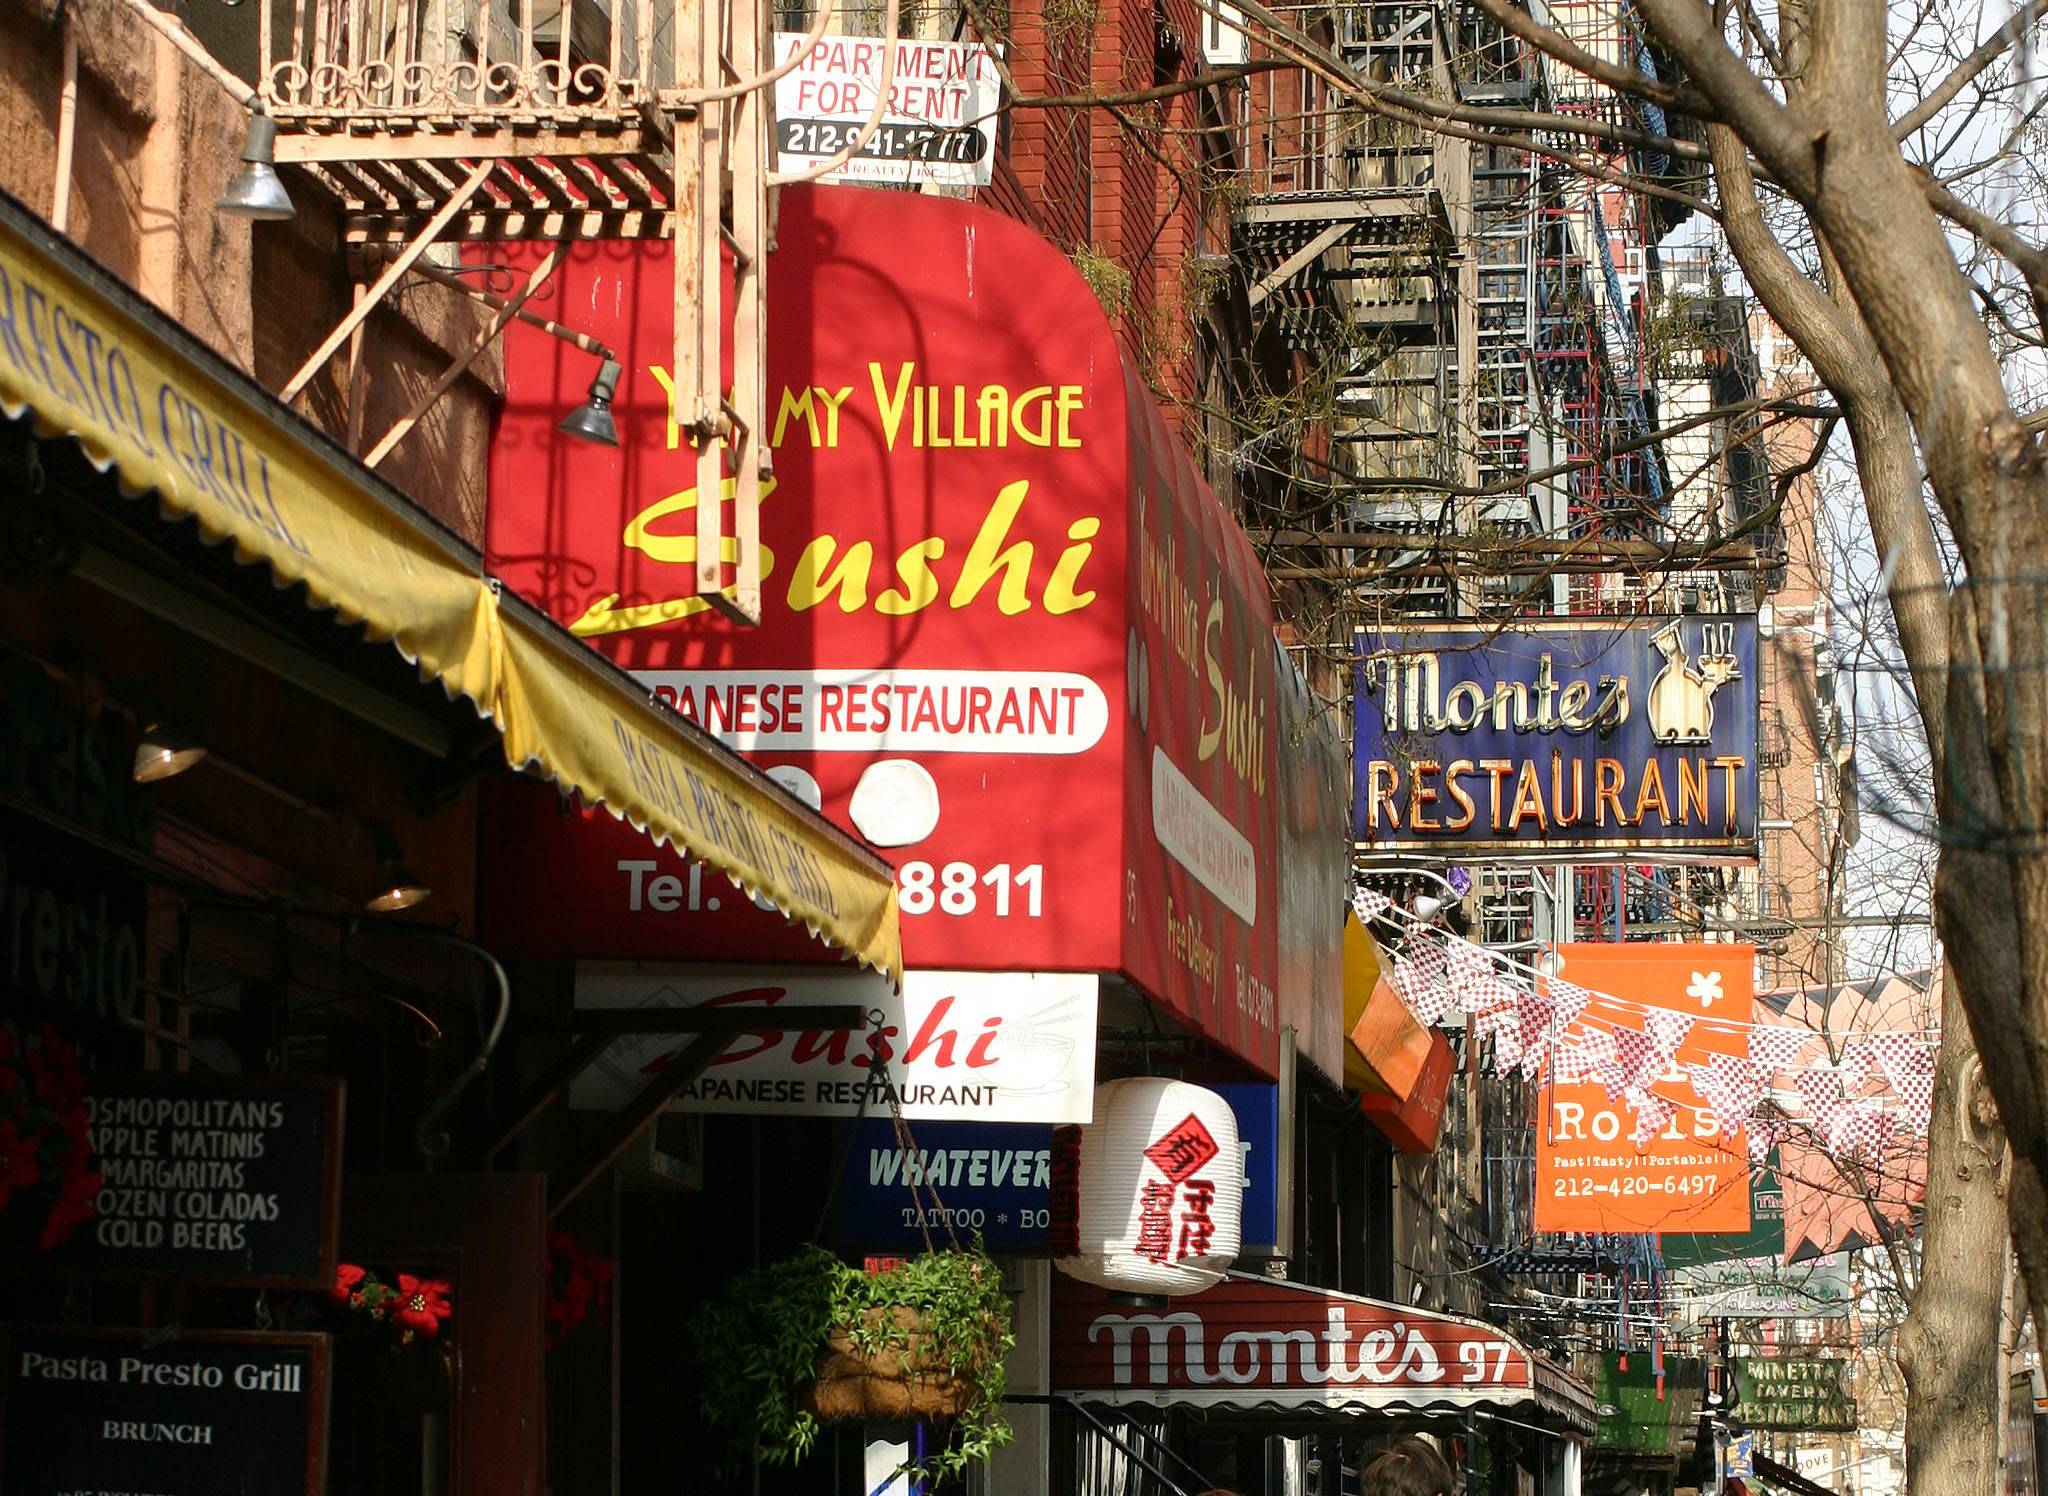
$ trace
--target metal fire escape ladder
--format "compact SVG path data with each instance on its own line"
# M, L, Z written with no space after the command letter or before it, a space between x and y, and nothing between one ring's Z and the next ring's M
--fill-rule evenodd
M698 448L698 595L734 618L756 622L759 612L758 499L768 455L761 449L768 165L767 91L758 84L770 61L768 12L760 0L293 0L259 8L260 108L277 121L276 160L339 205L358 303L287 385L286 398L298 396L331 356L348 344L349 442L361 444L361 323L406 274L457 269L445 245L512 240L559 243L674 237L675 338L668 371L678 424ZM487 332L373 450L380 460L511 320L541 321L523 306L546 278L543 272L498 310ZM732 393L724 393L719 353L729 261L734 291ZM600 359L611 350L547 324Z

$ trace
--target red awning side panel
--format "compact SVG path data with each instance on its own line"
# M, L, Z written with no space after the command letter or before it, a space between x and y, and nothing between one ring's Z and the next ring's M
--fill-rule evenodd
M1587 1432L1593 1427L1593 1394L1492 1325L1282 1282L1234 1276L1214 1289L1173 1301L1164 1309L1135 1309L1092 1287L1060 1279L1055 1296L1052 1374L1058 1393L1096 1402L1290 1412L1342 1412L1510 1409L1547 1413Z

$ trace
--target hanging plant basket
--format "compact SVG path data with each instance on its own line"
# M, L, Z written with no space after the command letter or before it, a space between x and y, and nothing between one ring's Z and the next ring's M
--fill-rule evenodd
M930 1316L907 1306L866 1309L858 1324L844 1323L831 1329L807 1398L808 1408L823 1422L904 1421L952 1422L967 1414L979 1395L978 1380L988 1368L985 1353L960 1370L952 1369L935 1341ZM999 1344L1008 1327L991 1323L984 1332L987 1345Z
M1010 1440L1010 1430L1000 1417L1006 1356L1015 1342L998 1266L980 1250L934 1252L874 1274L865 1273L814 1246L783 1262L733 1279L693 1324L695 1396L710 1429L723 1437L728 1467L753 1454L772 1466L807 1456L822 1426L832 1423L918 1420L943 1427L944 1445L920 1466L928 1482L959 1474Z

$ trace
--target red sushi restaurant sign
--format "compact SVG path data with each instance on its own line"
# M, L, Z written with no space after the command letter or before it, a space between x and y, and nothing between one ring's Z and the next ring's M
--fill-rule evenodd
M506 333L506 404L492 455L488 550L494 571L827 815L867 836L898 866L906 961L915 969L1123 972L1224 1046L1269 1073L1277 1065L1279 917L1276 877L1276 649L1264 580L1247 542L1171 440L1089 291L1057 250L1014 221L965 203L845 187L785 191L768 275L771 480L761 503L763 615L757 628L732 624L693 597L697 506L730 499L697 492L691 446L667 418L673 282L666 243L571 247L554 279L557 315L621 351L618 452L580 445L554 430L590 381L588 355L520 325ZM558 811L552 797L512 784L490 807L484 899L505 945L529 954L639 960L826 960L832 954L738 892L597 814Z

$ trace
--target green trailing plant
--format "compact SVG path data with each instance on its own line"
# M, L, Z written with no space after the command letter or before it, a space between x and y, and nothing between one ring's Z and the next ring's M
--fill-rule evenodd
M977 1243L973 1250L931 1252L870 1275L814 1245L775 1265L736 1278L696 1319L692 1333L699 1406L711 1431L723 1437L728 1469L757 1445L764 1464L783 1465L807 1456L823 1426L820 1373L839 1374L848 1364L872 1368L855 1374L853 1381L889 1381L949 1395L947 1439L919 1468L931 1482L959 1475L1011 1440L1011 1429L999 1416L1005 1388L1004 1360L1015 1342L999 1270Z
M1042 0L1042 24L1049 43L1084 44L1093 37L1100 17L1100 0Z
M1134 281L1131 272L1111 258L1098 252L1091 246L1082 246L1071 252L1070 259L1108 315L1114 320L1130 310Z

